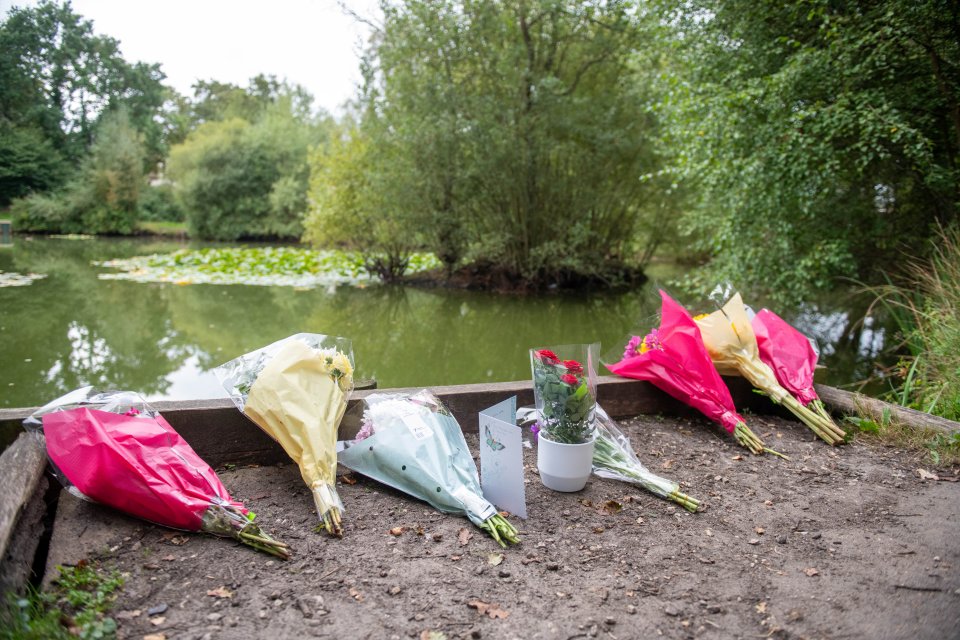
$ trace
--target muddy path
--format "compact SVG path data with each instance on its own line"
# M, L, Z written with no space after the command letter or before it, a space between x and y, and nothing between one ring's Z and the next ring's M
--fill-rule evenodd
M529 520L518 521L523 544L504 551L465 519L447 516L369 480L337 486L346 507L347 536L338 541L313 532L317 515L294 465L220 470L224 485L258 514L263 525L295 549L291 561L278 561L225 540L168 531L62 495L49 565L92 557L129 575L114 610L121 638L523 638L913 638L937 640L960 637L960 485L957 470L940 470L941 481L919 478L917 457L898 450L858 443L833 449L811 438L803 425L775 417L750 416L754 430L792 461L751 456L705 422L641 417L620 423L647 466L681 482L684 490L705 502L702 512L693 515L628 484L593 478L582 492L564 495L544 489L537 478L535 450L525 451ZM472 451L477 451L477 436L467 435Z

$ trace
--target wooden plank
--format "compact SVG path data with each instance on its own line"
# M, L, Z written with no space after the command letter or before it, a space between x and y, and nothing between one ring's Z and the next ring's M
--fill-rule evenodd
M228 398L210 400L160 401L152 403L202 457L215 466L226 464L270 464L283 462L287 459L281 448L235 408ZM613 376L600 376L598 384L598 400L613 418L642 414L657 414L690 417L698 413L647 383ZM518 406L533 405L532 382L523 381L430 387L450 408L466 432L476 432L478 412L513 395L518 396ZM894 417L908 424L948 431L960 428L956 423L892 405L857 394L817 385L818 391L827 405L839 412L856 413L861 407L879 417L887 408ZM763 414L787 414L763 396L754 392L743 378L725 378L738 409ZM371 393L410 392L419 388L364 390L353 392L340 437L351 437L356 431L358 423L357 404ZM35 409L0 409L0 427L18 424Z
M21 591L29 578L34 556L42 534L42 519L46 509L43 503L46 480L43 475L47 460L43 446L32 436L23 432L17 440L0 455L0 485L3 489L3 497L0 501L0 593L12 590Z
M872 419L879 423L886 419L914 428L935 430L946 433L960 431L960 423L909 408L889 403L857 393L817 384L815 389L823 402L829 408L838 412L853 415L863 415Z

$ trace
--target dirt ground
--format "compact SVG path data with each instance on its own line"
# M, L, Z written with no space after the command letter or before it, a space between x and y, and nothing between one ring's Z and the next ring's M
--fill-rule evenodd
M220 470L226 487L258 514L262 525L295 549L291 561L279 561L229 541L196 534L177 534L62 495L50 563L72 563L89 556L130 575L114 609L121 638L191 639L214 638L563 638L798 638L943 639L960 637L960 502L959 470L939 470L940 480L920 479L918 459L901 451L858 443L833 449L813 439L801 424L773 417L750 416L754 431L793 460L751 456L708 423L643 417L620 423L650 469L680 481L685 491L705 502L703 511L693 515L628 484L593 478L582 492L564 495L545 489L537 479L535 450L525 452L529 520L518 521L523 544L504 550L463 518L441 515L425 505L368 480L337 484L346 508L346 536L339 541L311 531L317 522L311 500L295 466ZM467 436L472 451L478 450L476 436ZM461 529L473 534L464 546ZM394 527L406 528L398 537L389 532Z

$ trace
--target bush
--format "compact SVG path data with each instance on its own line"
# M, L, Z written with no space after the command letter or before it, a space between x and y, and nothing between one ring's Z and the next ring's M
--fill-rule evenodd
M172 185L164 184L156 186L148 186L141 195L139 206L141 220L146 221L181 222L185 219L184 211L177 201Z

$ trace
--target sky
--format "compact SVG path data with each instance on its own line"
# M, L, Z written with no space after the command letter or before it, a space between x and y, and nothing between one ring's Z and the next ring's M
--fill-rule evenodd
M124 58L129 62L160 63L168 84L184 95L192 95L191 85L198 79L215 80L246 86L249 78L262 73L302 85L314 95L315 105L338 114L344 102L353 96L360 81L359 54L369 31L367 27L345 13L335 0L167 0L158 3L141 0L72 0L74 12L93 22L94 32L118 39ZM344 4L357 13L367 17L375 16L375 2L371 0L347 0ZM36 6L38 0L0 0L0 13L4 18L12 6Z

